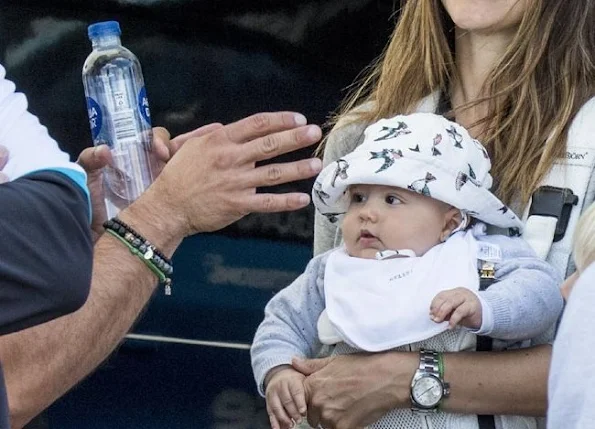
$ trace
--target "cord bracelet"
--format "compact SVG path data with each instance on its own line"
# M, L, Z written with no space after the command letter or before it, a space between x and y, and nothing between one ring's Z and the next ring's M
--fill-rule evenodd
M164 285L165 295L171 295L171 289L172 283L171 276L173 273L173 266L171 260L168 258L146 239L128 225L117 218L113 218L102 224L106 231L116 238L129 248L130 252L138 257L159 278L159 282Z

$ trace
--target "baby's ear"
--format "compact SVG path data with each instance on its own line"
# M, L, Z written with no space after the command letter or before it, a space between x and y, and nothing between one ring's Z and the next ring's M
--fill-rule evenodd
M461 225L461 222L465 221L460 210L454 207L450 207L444 214L444 226L441 237L443 242L449 237L451 233Z

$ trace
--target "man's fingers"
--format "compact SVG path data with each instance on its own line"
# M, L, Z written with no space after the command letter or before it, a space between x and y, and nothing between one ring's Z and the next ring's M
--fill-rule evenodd
M205 125L187 133L182 134L170 140L169 149L172 157L176 153L185 142L192 138L196 138L201 137L223 127L222 123L214 123Z
M303 115L293 112L273 112L271 113L258 113L226 126L225 131L228 138L234 142L239 143L244 143L269 134L306 125L307 121Z
M171 158L170 147L170 139L171 137L169 132L166 128L162 127L153 127L153 131L152 152L156 155L157 159L163 162L167 162Z
M84 149L79 156L77 162L88 174L100 169L108 165L111 161L111 154L107 145L99 145L101 146L92 147Z
M298 128L287 131L269 134L262 138L258 138L243 145L239 159L239 163L251 163L271 159L277 156L309 146L319 141L322 135L321 129L315 125L309 125L307 126Z
M268 187L309 178L319 173L322 168L322 163L320 159L316 158L312 158L288 163L270 164L253 169L246 173L245 177L242 177L242 182L248 188Z
M310 195L303 193L285 193L279 194L265 193L249 195L241 205L242 209L241 212L245 214L250 213L261 213L280 212L297 210L307 206L310 202Z

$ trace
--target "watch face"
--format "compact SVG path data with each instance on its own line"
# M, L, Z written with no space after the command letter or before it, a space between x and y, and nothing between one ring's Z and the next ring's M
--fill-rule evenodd
M443 386L439 379L430 374L426 374L414 382L411 393L414 400L416 402L422 407L431 408L435 407L440 401L443 395Z

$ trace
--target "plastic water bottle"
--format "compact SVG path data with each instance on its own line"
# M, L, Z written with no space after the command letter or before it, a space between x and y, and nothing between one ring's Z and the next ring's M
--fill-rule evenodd
M95 146L108 145L112 156L112 163L103 170L105 201L109 219L140 196L153 180L151 156L152 131L149 107L140 64L136 56L121 44L119 24L115 20L93 24L88 27L88 34L93 49L84 64L82 74L92 138Z

